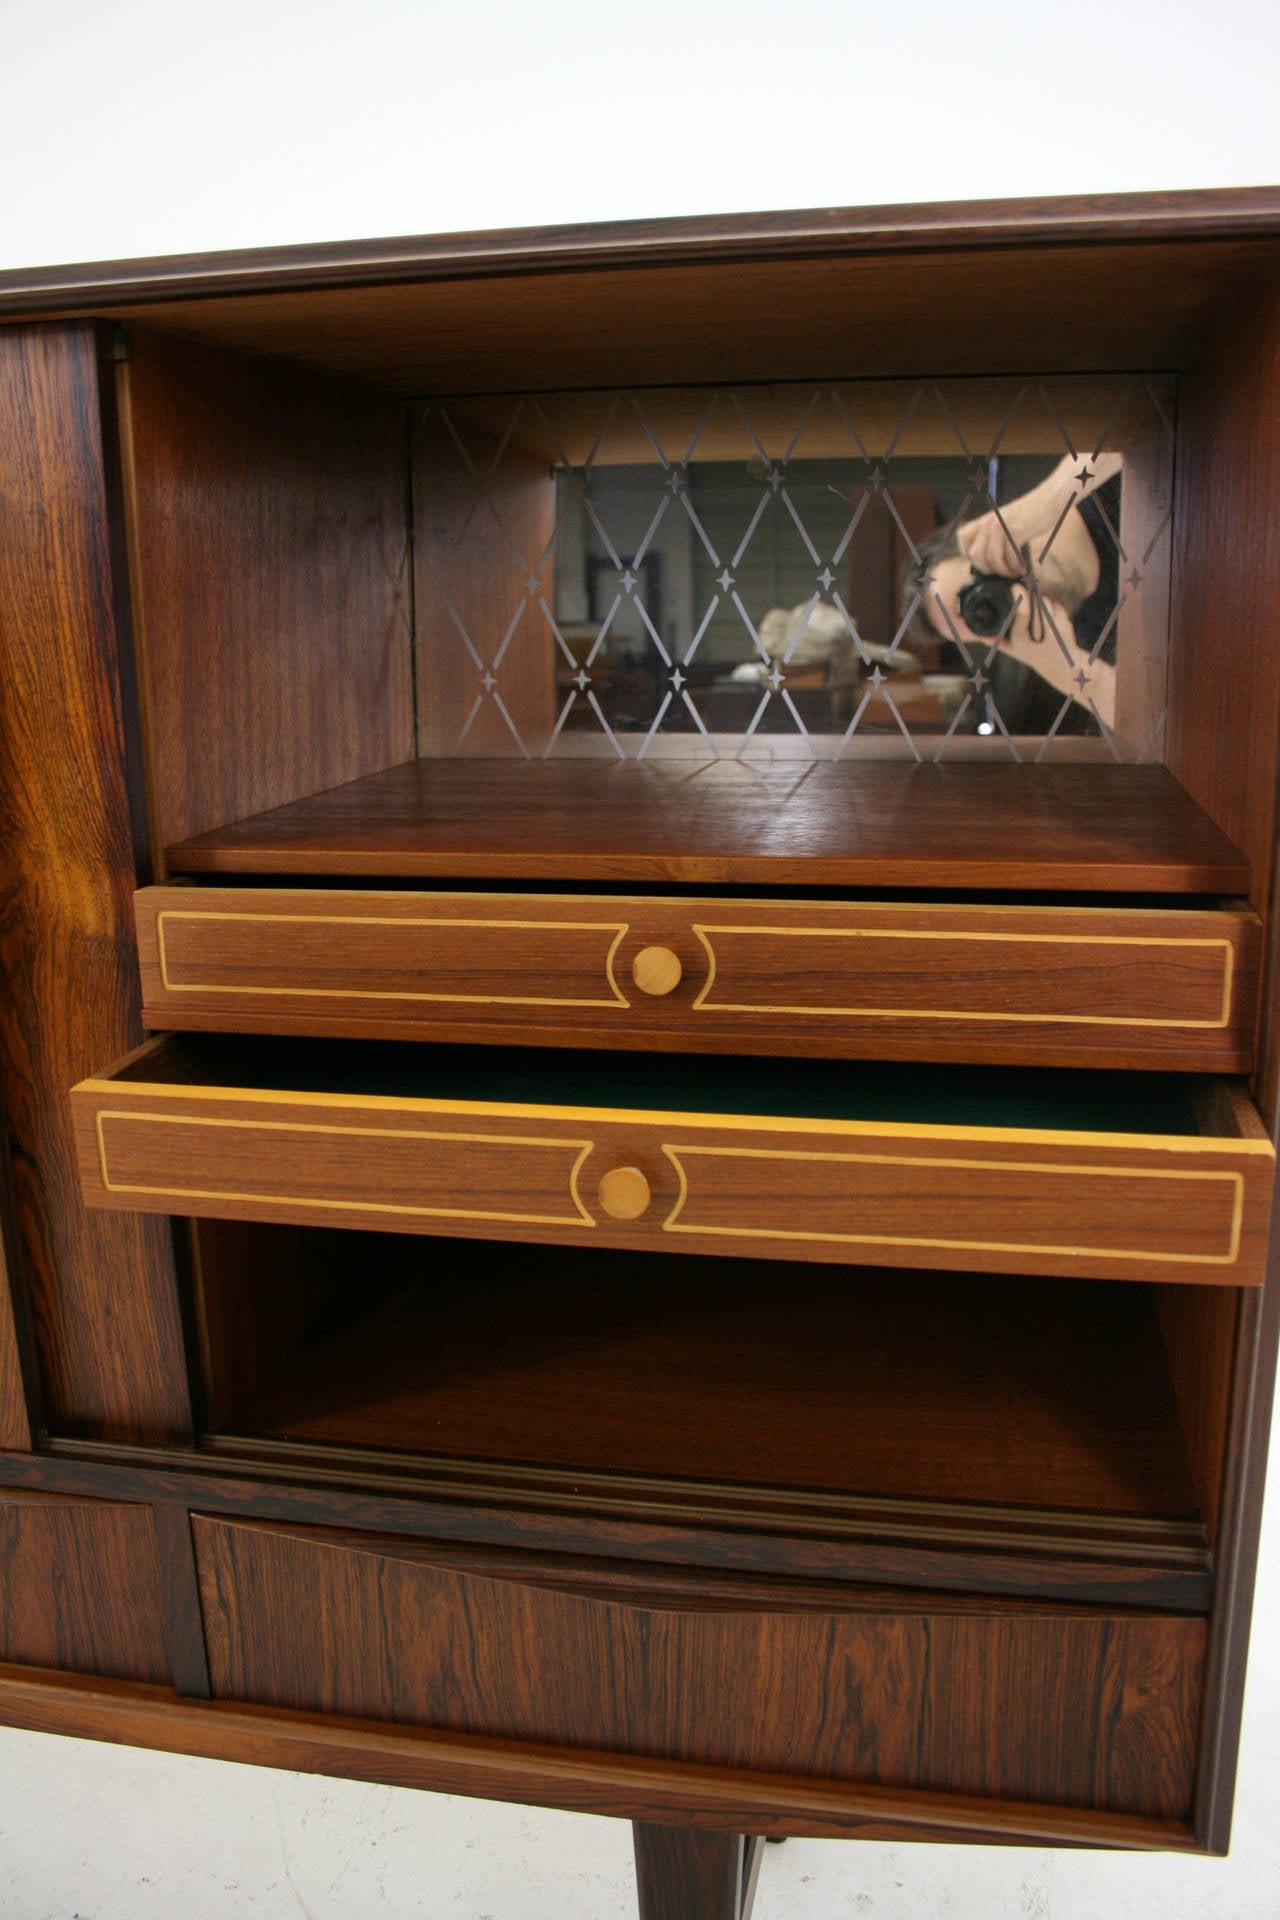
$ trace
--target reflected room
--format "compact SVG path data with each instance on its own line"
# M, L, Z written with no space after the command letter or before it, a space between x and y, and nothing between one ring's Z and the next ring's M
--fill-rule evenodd
M417 485L430 497L418 530L443 564L420 573L441 583L418 612L435 682L432 753L655 757L1160 760L1164 724L1174 403L1171 385L1151 376L1036 381L883 382L531 396L424 404L415 423ZM465 560L482 543L491 558L482 584Z

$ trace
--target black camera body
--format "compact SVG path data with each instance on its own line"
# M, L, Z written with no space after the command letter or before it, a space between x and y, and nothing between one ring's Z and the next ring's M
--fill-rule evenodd
M972 578L958 593L957 602L959 614L972 633L983 639L998 637L1010 621L1014 606L1013 583L1004 575L985 573L973 567Z

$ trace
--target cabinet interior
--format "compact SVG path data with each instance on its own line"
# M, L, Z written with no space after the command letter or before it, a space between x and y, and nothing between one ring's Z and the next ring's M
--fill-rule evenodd
M1249 567L1250 455L1262 399L1280 380L1269 354L1271 249L1244 241L677 265L523 274L119 307L118 426L151 875L545 884L998 890L1001 897L1267 900L1278 714L1269 674L1272 618ZM777 1264L584 1255L203 1221L191 1229L190 1285L208 1432L230 1440L827 1490L1189 1518L1212 1539L1217 1522L1239 1299L1231 1289L796 1270ZM881 422L867 459L930 462L955 428L974 467L1013 385L1087 421L1070 446L1106 445L1111 414L1138 393L1144 420L1126 440L1127 539L1145 569L1123 724L1113 737L954 737L940 767L892 718L844 753L759 725L742 753L696 719L639 757L643 729L557 727L582 639L516 625L494 688L483 685L521 595L532 608L555 593L554 537L603 392L634 394L626 434L667 447L675 397L741 389L763 475L798 382L849 398ZM714 460L743 459L743 438L724 399ZM497 1421L495 1383L504 1368L519 1386ZM1038 446L1014 425L1007 457L1028 459ZM545 421L556 421L561 457L547 461ZM747 1411L756 1393L773 1409L767 1428Z
M641 1500L667 1481L692 1502L700 1485L749 1491L776 1514L797 1494L825 1495L833 1513L873 1498L922 1512L949 1505L1001 1510L1010 1535L1045 1511L1104 1517L1121 1530L1150 1521L1186 1523L1182 1545L1207 1544L1206 1451L1181 1416L1168 1340L1181 1297L1197 1312L1213 1290L811 1266L368 1235L209 1222L201 1235L203 1361L209 1444L271 1443L277 1453L404 1469L408 1462L548 1470L542 1491Z

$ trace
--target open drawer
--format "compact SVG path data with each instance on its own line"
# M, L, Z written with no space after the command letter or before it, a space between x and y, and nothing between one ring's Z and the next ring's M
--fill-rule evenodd
M1258 985L1259 921L1251 909L1041 906L812 900L173 886L144 888L135 898L146 1024L157 1029L554 1044L857 1057L1245 1072L1251 1068Z
M169 1213L535 1241L959 1269L1248 1284L1261 1283L1275 1155L1253 1108L1236 1084L1171 1076L1044 1073L905 1066L888 1071L827 1061L787 1062L531 1052L171 1036L151 1043L73 1092L82 1186L89 1205Z

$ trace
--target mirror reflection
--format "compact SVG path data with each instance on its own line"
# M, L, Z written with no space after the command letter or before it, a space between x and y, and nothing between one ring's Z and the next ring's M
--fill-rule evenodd
M517 731L524 751L675 751L750 752L956 754L1099 751L1158 759L1162 721L1172 452L1171 397L1157 381L1098 378L1047 382L857 383L828 388L547 396L518 401L449 403L453 439L484 450L487 508L512 517L496 478L516 458L550 476L547 537L536 558L521 548L527 606L506 637L531 669L531 648L544 650L548 702L540 722Z

